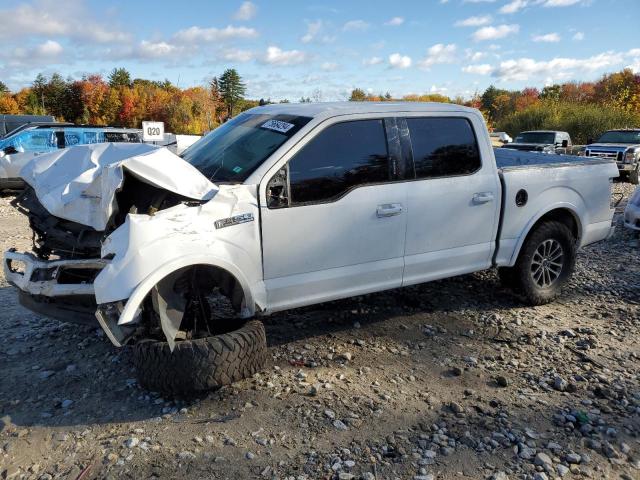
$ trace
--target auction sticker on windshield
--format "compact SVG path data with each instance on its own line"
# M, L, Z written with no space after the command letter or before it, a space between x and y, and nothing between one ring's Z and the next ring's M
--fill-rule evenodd
M286 133L296 125L290 123L278 120L272 119L260 126L264 128L282 133Z

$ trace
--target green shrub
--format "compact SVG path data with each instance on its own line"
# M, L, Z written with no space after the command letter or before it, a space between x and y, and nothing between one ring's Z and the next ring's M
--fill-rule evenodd
M520 132L528 130L557 130L569 132L574 144L586 144L589 139L597 139L604 131L619 128L640 128L640 113L625 111L612 107L593 104L562 104L555 102L542 102L509 115L497 122L495 130L504 131L513 137Z

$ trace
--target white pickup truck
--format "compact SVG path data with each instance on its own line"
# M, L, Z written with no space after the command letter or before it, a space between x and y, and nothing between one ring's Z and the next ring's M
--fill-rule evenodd
M79 147L41 157L20 173L31 186L14 204L28 216L35 234L34 253L5 253L5 275L19 289L21 301L31 309L66 320L97 319L114 345L134 344L140 382L149 389L173 392L209 389L257 371L267 356L263 326L249 317L498 267L501 280L533 305L555 299L573 271L577 249L608 237L612 228L611 182L619 174L614 160L493 149L483 118L477 110L446 103L337 103L265 105L243 113L197 142L178 158L166 150L143 145L112 145Z

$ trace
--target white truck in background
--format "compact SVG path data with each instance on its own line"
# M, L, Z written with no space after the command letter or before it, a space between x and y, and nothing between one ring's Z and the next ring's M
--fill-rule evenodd
M260 369L267 353L262 323L245 319L292 308L435 280L497 267L502 281L535 306L555 299L572 274L578 249L607 237L612 229L611 182L619 174L614 160L494 149L480 111L449 103L332 103L267 105L247 111L210 133L178 156L146 145L117 145L82 147L38 158L23 175L30 187L15 203L29 217L35 238L33 253L6 252L5 277L18 288L22 303L35 311L67 320L97 319L114 345L133 344L140 383L149 389L172 392L201 391L237 380ZM98 165L78 171L83 157L97 159Z

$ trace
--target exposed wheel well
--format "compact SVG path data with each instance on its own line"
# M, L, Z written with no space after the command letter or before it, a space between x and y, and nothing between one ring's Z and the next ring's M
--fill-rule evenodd
M517 252L517 256L519 256L523 245L525 245L532 233L542 224L549 221L556 221L566 225L572 233L573 237L577 242L581 234L581 230L579 221L574 212L566 208L557 208L546 213L536 221L534 225L530 229Z

